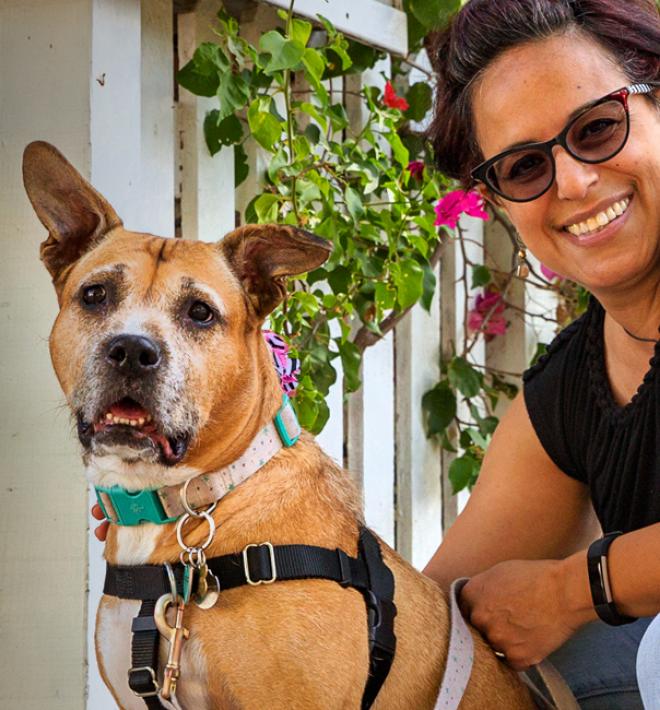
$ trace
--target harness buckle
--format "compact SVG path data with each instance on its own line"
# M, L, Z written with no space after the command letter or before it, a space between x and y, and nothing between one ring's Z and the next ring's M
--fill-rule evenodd
M263 584L271 584L277 580L277 573L274 549L272 543L268 542L264 542L259 544L250 544L246 545L242 552L244 572L247 583L252 586L257 586ZM261 579L255 580L251 577L248 554L248 550L251 548L260 548L265 546L268 550L271 574L271 579Z
M141 667L133 667L128 670L128 684L133 693L138 697L142 698L158 696L160 689L154 669L149 666L143 666ZM150 679L153 684L153 690L141 691L137 689L141 685L140 680L148 680L145 678L135 678L134 674L140 673L142 672L146 672L150 675Z
M393 632L394 620L396 613L396 607L394 603L388 600L379 599L370 589L365 592L365 599L368 612L369 639L370 647L373 651L378 651L387 659L392 659L395 653L396 645L396 638ZM374 659L377 654L373 653Z

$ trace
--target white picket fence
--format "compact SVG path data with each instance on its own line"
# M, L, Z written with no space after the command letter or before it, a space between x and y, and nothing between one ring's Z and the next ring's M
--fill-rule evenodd
M46 340L55 312L55 298L44 269L37 261L37 246L44 234L22 192L19 159L25 144L40 137L57 145L118 210L127 228L173 238L177 211L185 238L214 241L232 229L255 187L261 156L253 150L251 179L235 191L233 155L229 152L210 158L203 139L203 118L215 102L174 90L174 37L181 67L201 42L215 39L211 29L220 0L200 0L194 12L173 15L172 0L4 0L0 5L0 176L0 236L4 257L0 262L0 314L4 337L0 378L0 405L19 425L3 419L0 434L6 490L0 511L1 555L5 580L40 580L2 590L4 679L0 692L0 707L109 710L115 705L99 678L93 647L94 616L103 576L102 547L91 533L79 455L49 363ZM427 440L422 420L421 397L439 378L440 353L462 334L461 309L457 312L456 274L461 272L460 255L450 248L438 270L438 289L429 314L416 307L389 336L365 353L362 388L345 403L340 383L330 391L331 419L318 440L335 460L344 461L363 486L366 521L417 567L425 565L464 499L452 496L447 479L448 460L435 442ZM401 52L406 35L398 0L296 0L302 14L323 13L353 37ZM535 337L521 321L507 341L504 355L494 346L476 352L480 362L509 360L505 369L521 369L534 347ZM276 21L275 6L289 5L280 0L261 3L226 0L234 7L245 6L243 29L253 42ZM465 222L477 254L483 237L483 223L470 219ZM485 235L491 251L508 257L509 245L495 233ZM369 83L383 82L377 70L360 80ZM31 439L16 432L42 432Z

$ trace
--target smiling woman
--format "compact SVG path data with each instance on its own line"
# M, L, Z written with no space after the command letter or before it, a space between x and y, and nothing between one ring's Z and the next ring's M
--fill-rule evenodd
M430 132L440 169L478 190L510 219L524 244L549 268L582 284L594 294L587 314L559 335L544 358L526 374L524 392L499 426L468 504L426 570L445 586L455 577L473 575L461 598L473 622L515 668L523 668L550 654L574 690L582 708L623 710L642 707L635 675L635 652L652 616L660 612L660 464L658 407L660 403L660 345L657 341L660 318L660 16L653 0L501 0L470 0L436 42L432 55L439 76L434 119ZM609 536L585 547L597 534L597 522ZM645 653L659 645L649 634L643 647ZM660 697L646 696L647 707L660 707Z

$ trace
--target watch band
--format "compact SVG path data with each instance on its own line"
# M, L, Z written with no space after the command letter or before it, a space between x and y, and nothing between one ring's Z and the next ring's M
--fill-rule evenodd
M634 622L637 618L620 614L613 599L609 577L608 562L608 551L610 546L616 538L622 534L621 532L612 532L593 542L588 549L587 557L588 571L591 594L595 610L601 620L610 625L615 626L622 625Z

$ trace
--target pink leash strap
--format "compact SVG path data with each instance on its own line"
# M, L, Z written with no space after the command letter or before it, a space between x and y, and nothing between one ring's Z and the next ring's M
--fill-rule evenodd
M449 596L451 629L445 670L434 710L457 710L467 687L471 674L474 658L474 646L472 636L462 615L457 600L462 588L467 582L468 578L461 578L454 581L451 586Z

